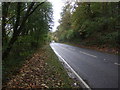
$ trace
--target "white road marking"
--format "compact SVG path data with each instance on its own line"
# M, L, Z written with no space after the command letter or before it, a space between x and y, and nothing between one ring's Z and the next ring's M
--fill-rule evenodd
M76 49L70 48L68 49L74 50Z
M91 56L95 58L97 58L97 56L90 54L80 51L80 53L82 53L86 55Z
M89 56L91 56L95 58L97 58L97 56L93 55L80 51L79 52ZM60 47L67 50L70 50L68 49L74 50L76 49L71 49L72 48L67 49L63 47Z
M106 60L105 58L104 60Z
M119 66L120 64L116 63L114 63L114 64Z
M87 85L85 81L83 81L83 80L72 67L59 55L52 46L51 47L57 56L63 60L63 61L71 70L78 78L80 81L84 86L86 88L89 90L91 90L91 88Z
M64 47L60 47L67 50L71 50L74 51L76 49Z

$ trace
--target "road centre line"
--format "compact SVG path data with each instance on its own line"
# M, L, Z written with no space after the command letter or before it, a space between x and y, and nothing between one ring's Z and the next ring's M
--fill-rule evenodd
M79 52L89 56L91 56L95 58L97 58L97 56L93 55L80 51Z
M120 66L120 64L116 63L113 64Z
M65 59L61 57L55 50L52 46L51 47L57 56L63 60L63 61L71 70L78 78L80 81L84 86L86 88L89 90L91 90L91 88L87 85L85 81L83 81L83 79L78 75L76 71L74 71L74 69L64 60Z
M97 56L93 55L80 51L79 52L81 53L92 57L97 58ZM67 50L70 50L63 47L60 47Z

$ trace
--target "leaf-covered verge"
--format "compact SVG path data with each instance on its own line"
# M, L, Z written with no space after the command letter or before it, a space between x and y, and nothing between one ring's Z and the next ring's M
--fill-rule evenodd
M52 26L52 15L53 11L52 8L52 4L49 2L3 2L1 3L2 7L2 29L2 79L3 85L10 80L12 76L18 74L19 68L21 68L23 64L25 61L26 57L30 58L33 53L39 48L46 44L50 39L48 36L49 31Z
M46 46L43 47L45 48L41 48L33 54L31 58L26 60L23 65L22 68L18 69L18 74L14 76L12 76L12 77L6 85L3 85L3 88L75 88L74 83L74 82L67 74L62 65L59 61L57 57L50 47L51 46L46 45ZM14 73L14 70L13 71Z

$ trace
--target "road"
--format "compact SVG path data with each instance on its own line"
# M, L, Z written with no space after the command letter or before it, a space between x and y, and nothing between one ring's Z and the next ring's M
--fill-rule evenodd
M61 57L65 59L65 60L77 73L81 78L82 76L82 79L86 81L91 88L118 88L118 68L120 65L119 63L118 65L118 57L120 56L104 53L89 49L81 48L68 45L59 43L51 43L50 45Z

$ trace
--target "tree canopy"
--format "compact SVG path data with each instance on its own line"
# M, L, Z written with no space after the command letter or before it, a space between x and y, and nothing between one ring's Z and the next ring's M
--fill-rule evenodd
M53 15L52 8L52 4L49 2L3 2L2 5L2 35L3 55L3 59L4 59L8 56L14 46L14 49L16 45L18 47L29 48L35 48L41 45L45 42L47 38L47 34L51 28L52 26L52 13Z
M60 24L57 29L58 29L54 34L58 41L76 41L79 43L85 43L91 45L89 44L96 45L106 45L110 46L110 45L114 47L119 45L118 44L119 40L118 39L119 35L118 34L118 30L120 30L120 25L119 21L120 17L120 2L112 3L114 2L90 2L75 2L74 5L70 3L68 3L65 5L61 14Z

